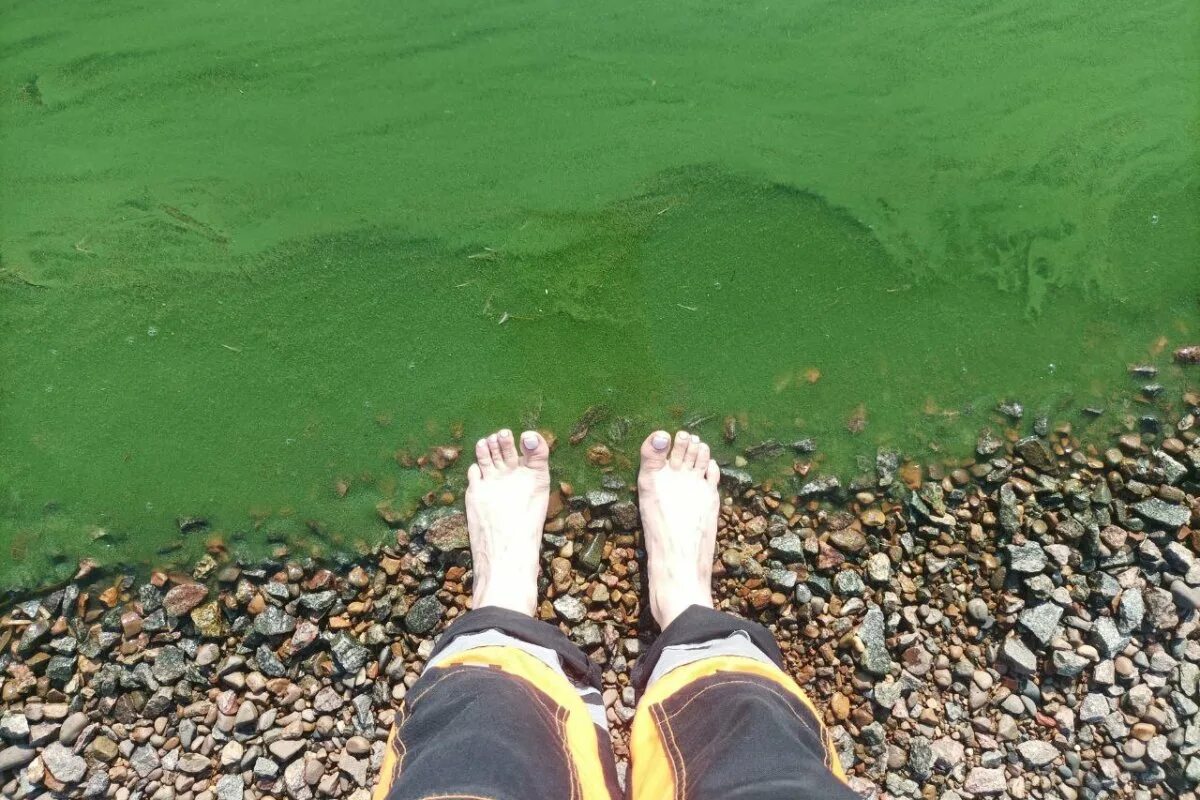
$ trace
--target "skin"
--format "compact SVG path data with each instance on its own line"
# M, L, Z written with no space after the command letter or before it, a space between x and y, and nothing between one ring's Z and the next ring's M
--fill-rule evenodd
M476 442L476 463L469 468L466 508L474 566L474 607L497 606L532 616L537 605L538 556L550 491L549 446L536 431L526 431L518 438L506 428ZM691 604L712 607L711 576L719 507L719 468L702 439L680 430L673 439L664 431L655 431L642 443L638 490L648 563L651 612L664 629Z

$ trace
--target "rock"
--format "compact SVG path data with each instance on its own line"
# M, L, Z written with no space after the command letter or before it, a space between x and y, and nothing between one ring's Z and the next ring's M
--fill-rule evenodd
M1052 653L1051 660L1055 673L1065 677L1075 677L1082 673L1089 663L1087 659L1073 652L1056 650Z
M355 674L365 665L370 655L369 651L350 636L343 632L334 636L330 643L330 648L336 662L343 673Z
M1046 442L1034 435L1020 440L1014 445L1014 451L1029 465L1040 472L1054 472L1057 466L1052 452Z
M728 466L722 466L720 469L720 486L730 493L739 495L752 487L754 482L752 476L744 470Z
M435 595L427 595L418 599L410 608L405 616L405 626L410 633L417 635L425 634L434 629L441 620L444 612L443 606Z
M168 591L163 599L163 607L166 613L174 617L183 617L202 602L208 595L208 588L201 584L188 583L175 585Z
M1141 627L1145 614L1145 605L1142 593L1138 588L1132 587L1122 592L1118 606L1118 615L1117 626L1122 634L1129 634L1136 631Z
M57 780L65 784L73 784L82 780L86 774L87 768L85 760L60 743L54 742L46 747L41 754L42 761L48 772Z
M886 553L879 552L871 555L866 561L864 566L868 579L873 583L879 585L886 585L892 580L892 567L891 562Z
M588 575L596 572L601 566L607 539L606 535L601 532L590 537L584 547L579 550L576 556L576 563L583 574Z
M1009 566L1013 571L1028 574L1037 574L1042 572L1046 565L1046 557L1044 552L1038 544L1031 542L1019 545L1010 544L1006 546L1009 558Z
M193 625L199 635L208 638L219 638L225 636L225 629L224 620L218 603L214 601L198 606L190 611L190 615Z
M1019 615L1018 623L1038 640L1041 645L1046 646L1053 639L1063 612L1061 607L1053 603L1043 603L1025 610Z
M858 637L865 649L860 658L860 664L867 672L881 677L890 674L894 666L886 645L886 621L882 610L877 606L871 606L867 611L858 631Z
M177 765L178 770L193 777L203 775L208 773L212 765L207 757L199 753L192 752L181 755L178 760Z
M154 677L159 683L168 684L173 684L185 675L188 669L188 657L182 650L175 646L169 645L159 649L151 670Z
M943 737L931 742L930 749L934 759L933 763L934 767L943 772L948 772L963 762L965 751L963 744L949 737Z
M268 744L268 749L272 755L281 762L289 762L304 750L306 746L306 741L298 739L281 739Z
M132 751L132 753L129 757L129 762L133 769L140 777L145 778L149 776L152 772L160 766L160 760L154 747L147 744L143 744Z
M333 590L325 590L325 591L303 594L298 598L297 603L298 608L304 611L319 614L327 613L333 606L337 599L337 592Z
M991 616L990 609L986 601L978 597L972 597L967 604L967 613L970 618L976 622L982 623L990 620Z
M769 539L769 547L776 558L785 563L795 563L804 561L804 551L803 542L797 534L789 532Z
M215 788L215 800L241 800L246 795L245 784L244 780L240 774L224 774L217 780Z
M1189 523L1191 512L1187 507L1173 503L1170 503L1158 498L1151 498L1135 504L1131 507L1137 514L1150 521L1170 529L1176 529Z
M1006 483L999 489L997 518L1002 531L1010 536L1019 531L1021 522L1021 511L1016 499L1016 496L1011 484Z
M88 747L88 752L92 757L101 762L108 763L114 760L119 753L118 747L116 742L106 736L101 735L92 740Z
M0 737L10 741L21 741L25 739L29 736L29 726L27 718L23 714L11 712L5 712L0 718Z
M320 713L331 713L337 711L343 706L344 702L341 696L336 690L331 687L325 687L317 693L313 700L313 708Z
M552 605L561 618L570 623L578 623L583 621L586 617L587 608L585 604L577 597L570 595L562 595L554 600Z
M1114 621L1108 617L1099 617L1093 622L1090 639L1105 658L1113 658L1121 652L1129 642L1129 638L1121 634Z
M303 760L295 760L284 769L283 783L287 796L293 800L312 800L313 794L305 778L305 764Z
M845 528L832 532L829 536L829 542L840 550L847 553L857 553L863 549L867 544L867 540L865 535L859 531L852 528Z
M985 796L1005 793L1007 786L1004 768L993 768L975 767L968 773L962 788L969 793L976 796Z
M1004 640L1001 649L1001 657L1007 662L1025 674L1031 674L1037 671L1037 658L1020 639L1014 636L1010 636Z
M58 737L59 741L65 745L69 746L73 745L89 722L88 717L86 713L77 711L69 715L63 723L59 731Z
M15 745L6 748L0 751L0 773L20 767L22 767L32 761L37 754L37 751L31 747Z
M449 552L469 548L470 543L465 514L456 512L435 519L425 533L425 542L443 552Z
M269 638L289 634L294 631L296 624L296 619L279 607L268 605L263 611L254 617L253 630L262 636Z
M797 496L803 500L831 494L837 491L841 488L840 480L835 476L830 475L828 476L820 476L810 481L804 483L797 492Z
M1059 755L1059 751L1050 743L1039 740L1028 740L1017 745L1017 750L1027 766L1035 769L1051 764Z

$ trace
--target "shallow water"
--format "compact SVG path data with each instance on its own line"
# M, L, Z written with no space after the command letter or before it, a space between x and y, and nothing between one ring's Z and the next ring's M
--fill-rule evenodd
M0 22L0 586L66 575L84 553L113 564L195 555L208 535L180 537L174 518L202 514L235 548L254 553L279 540L328 552L386 536L373 508L384 497L403 505L439 484L396 463L395 452L533 423L558 432L561 477L586 482L585 445L607 440L626 472L644 430L711 414L699 431L717 440L725 415L741 419L739 448L766 438L817 438L821 470L853 471L857 458L887 444L921 459L963 456L1004 398L1043 414L1088 430L1081 408L1103 406L1096 439L1141 407L1127 363L1156 362L1168 391L1158 413L1196 376L1168 363L1170 349L1200 337L1200 8L1191 2L794 3L595 4L306 2L281 4L4 3ZM582 447L565 445L573 421L596 404L610 411Z

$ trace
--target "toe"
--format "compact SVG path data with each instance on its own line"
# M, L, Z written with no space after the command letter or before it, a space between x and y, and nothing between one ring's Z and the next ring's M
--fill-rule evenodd
M523 465L531 469L540 470L548 470L549 456L549 446L545 439L535 431L526 431L521 435L522 461Z
M643 470L657 470L663 468L666 464L671 441L670 435L664 431L660 430L653 433L645 439L640 449Z
M707 482L714 487L718 485L720 478L720 468L715 460L710 460L706 469L704 476Z
M499 440L499 436L496 432L487 437L487 444L491 459L495 468L501 468L505 466Z
M494 467L492 457L486 439L481 439L476 442L475 451L476 460L479 471L481 477L485 477L490 474Z
M669 462L672 467L677 468L681 467L684 461L688 446L691 440L690 436L686 431L680 430L676 434L669 458Z
M504 462L508 467L513 468L517 467L520 462L515 440L512 431L508 429L502 429L498 434L500 450Z
M467 474L468 476L468 484L470 485L482 480L482 467L477 463L469 466Z
M711 460L711 455L710 448L705 442L700 442L698 446L698 451L696 456L695 467L696 471L701 475L705 475L708 466Z
M701 443L700 437L696 435L690 435L687 445L682 464L683 469L695 469Z

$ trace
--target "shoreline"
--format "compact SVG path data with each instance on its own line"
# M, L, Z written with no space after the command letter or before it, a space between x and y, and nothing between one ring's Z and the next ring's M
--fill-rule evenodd
M871 483L818 484L785 493L735 467L724 468L714 594L718 607L766 624L779 640L789 670L821 708L856 789L880 797L1192 797L1200 780L1200 559L1200 431L1192 392L1181 417L1153 431L1126 432L1106 447L1087 447L1058 431L1020 438L980 437L974 463L950 470L879 458ZM255 564L204 562L205 585L187 574L156 572L146 580L102 571L6 606L0 625L0 792L18 799L49 789L73 797L232 799L236 797L368 797L396 706L416 677L436 635L468 606L470 574L464 518L451 507L398 521L394 541L353 564L332 569L308 560ZM637 510L629 487L615 482L580 494L555 493L544 534L541 617L559 624L604 668L605 702L619 759L634 705L628 669L655 632L643 605Z

